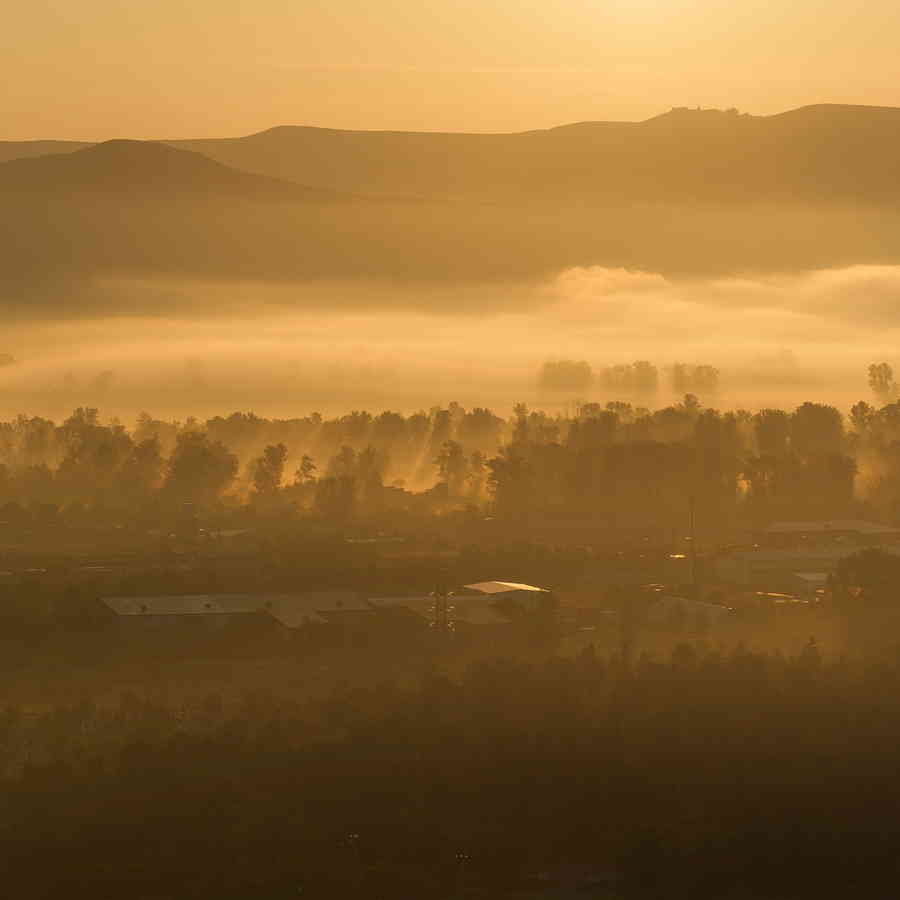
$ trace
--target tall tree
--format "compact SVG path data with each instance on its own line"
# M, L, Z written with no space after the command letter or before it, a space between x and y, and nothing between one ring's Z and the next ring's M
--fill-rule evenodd
M870 364L868 371L868 378L870 387L878 399L884 404L897 394L897 389L892 368L888 363L882 362L875 364Z
M234 480L238 470L238 457L220 442L212 440L205 432L191 430L182 432L178 437L175 448L168 462L164 489L175 499L200 503L207 503L217 499Z
M270 445L265 448L261 456L253 461L253 475L254 491L257 497L271 501L277 495L282 483L284 469L288 454L287 447L282 443Z

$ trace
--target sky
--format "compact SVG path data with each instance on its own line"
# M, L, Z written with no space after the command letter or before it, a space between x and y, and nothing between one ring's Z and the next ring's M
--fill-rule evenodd
M141 138L154 139L241 135L285 123L342 128L448 131L516 131L586 120L641 120L676 106L733 107L755 114L769 114L812 103L829 102L900 106L900 5L894 0L868 0L864 5L838 0L587 0L71 0L33 0L6 8L0 38L0 81L5 86L0 140Z

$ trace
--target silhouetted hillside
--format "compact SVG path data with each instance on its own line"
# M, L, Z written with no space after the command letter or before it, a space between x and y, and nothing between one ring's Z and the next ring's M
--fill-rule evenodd
M323 260L345 252L332 237L314 235L324 215L344 219L343 206L362 208L368 204L355 198L233 169L196 153L153 142L110 141L73 152L0 162L0 191L5 199L0 212L0 260L9 284L19 286L3 294L5 302L33 296L35 283L50 303L61 290L57 279L85 278L113 274L170 275L263 278L303 277L337 265Z
M30 285L49 276L150 275L278 280L366 278L456 281L543 278L568 267L598 265L676 274L703 275L900 262L900 180L893 160L900 143L900 109L812 107L765 119L717 111L677 110L643 123L584 123L513 135L378 133L285 127L238 139L177 142L110 141L71 152L0 162L0 262L10 283L29 285L1 296L7 303L34 296ZM56 285L41 297L60 293Z
M0 141L0 163L15 159L20 159L59 153L69 153L92 145L87 142L82 142L58 140L34 140L32 141Z
M274 199L289 201L334 199L334 192L313 189L261 175L239 171L195 152L180 149L156 142L113 140L67 153L59 153L9 161L0 165L0 190L30 192L105 191L130 193L135 191L208 193Z
M894 205L900 202L900 177L894 164L900 145L900 108L817 105L762 118L733 111L678 109L643 122L586 122L515 134L473 134L355 131L284 125L244 137L170 141L173 147L195 151L234 168L323 189L372 195L450 197L556 202L675 202L722 203L745 201L859 202ZM0 160L85 146L46 141L0 144Z
M174 142L176 146L195 150L241 169L334 189L368 193L478 196L484 198L596 202L629 201L720 203L749 200L900 203L900 180L895 161L900 145L900 108L825 106L806 107L776 116L756 117L727 111L678 109L641 123L588 122L517 134L459 134L343 131L302 127L280 127L242 138Z

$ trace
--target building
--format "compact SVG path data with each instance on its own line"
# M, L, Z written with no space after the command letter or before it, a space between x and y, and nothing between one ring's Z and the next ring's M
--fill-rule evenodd
M301 594L212 594L117 597L102 598L102 604L122 626L145 629L193 626L213 631L231 624L267 621L285 629L296 629L308 624L350 624L373 615L372 607L354 592L312 592Z
M478 606L477 599L489 598L494 608L523 612L532 612L554 608L556 604L556 600L552 592L545 589L521 583L497 581L488 581L465 585L453 592L454 605L460 610L465 609L467 605Z
M849 544L859 546L874 546L888 544L900 544L900 529L863 520L824 520L820 521L782 521L773 523L760 534L765 544L785 546L824 544Z
M295 629L308 625L337 625L358 626L371 621L374 615L374 608L366 599L355 592L347 591L318 591L299 594L285 594L259 595L262 602L262 610L288 629Z
M162 596L112 597L102 598L102 605L122 627L148 629L185 626L213 630L223 627L243 617L247 617L255 612L252 603L242 595L229 595L227 599L219 595L166 595Z
M556 602L553 593L541 588L521 583L491 581L465 585L439 597L434 594L369 599L382 614L389 610L416 619L430 627L447 627L458 632L508 627L515 621L534 613L555 610ZM439 608L439 599L445 605Z
M673 627L683 627L691 630L704 631L708 628L724 624L734 619L734 610L729 607L677 596L660 593L652 601L647 611L646 621L649 624L664 628Z
M796 572L792 574L796 588L793 592L801 599L813 601L822 599L829 588L830 572Z
M100 600L109 620L130 631L216 631L228 626L238 626L248 632L277 632L286 637L293 634L313 641L386 639L411 638L438 622L435 595L370 598L352 591L312 591L302 593L204 594L125 597L119 596L106 597ZM514 620L543 620L533 614L555 610L553 593L540 588L516 583L487 582L468 586L447 595L446 624L458 631L509 626Z
M860 548L857 544L848 543L828 546L815 546L786 549L759 547L723 554L711 560L711 567L717 579L728 584L751 586L771 590L794 591L803 584L800 575L815 576L820 581L836 570L840 561L858 552ZM885 547L886 552L900 553L900 548Z

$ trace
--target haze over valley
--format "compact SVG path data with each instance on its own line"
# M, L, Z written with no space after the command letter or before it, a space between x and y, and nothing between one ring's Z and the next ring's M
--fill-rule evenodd
M427 0L189 0L9 4L0 34L0 622L0 869L5 896L26 900L835 900L893 897L900 858L900 20L897 1L762 0Z
M819 105L766 118L713 110L678 109L641 123L584 123L516 134L358 132L284 126L241 138L140 142L7 142L0 147L2 295L8 350L19 362L0 371L7 415L32 402L36 411L58 414L69 401L99 404L120 416L148 407L173 416L231 405L283 414L381 403L411 409L439 398L465 400L475 394L505 410L521 399L563 405L573 397L540 397L535 374L545 360L573 357L600 368L637 359L711 364L723 371L722 399L756 407L819 390L846 404L865 392L865 366L873 358L893 359L900 277L900 180L893 161L900 146L900 109Z

